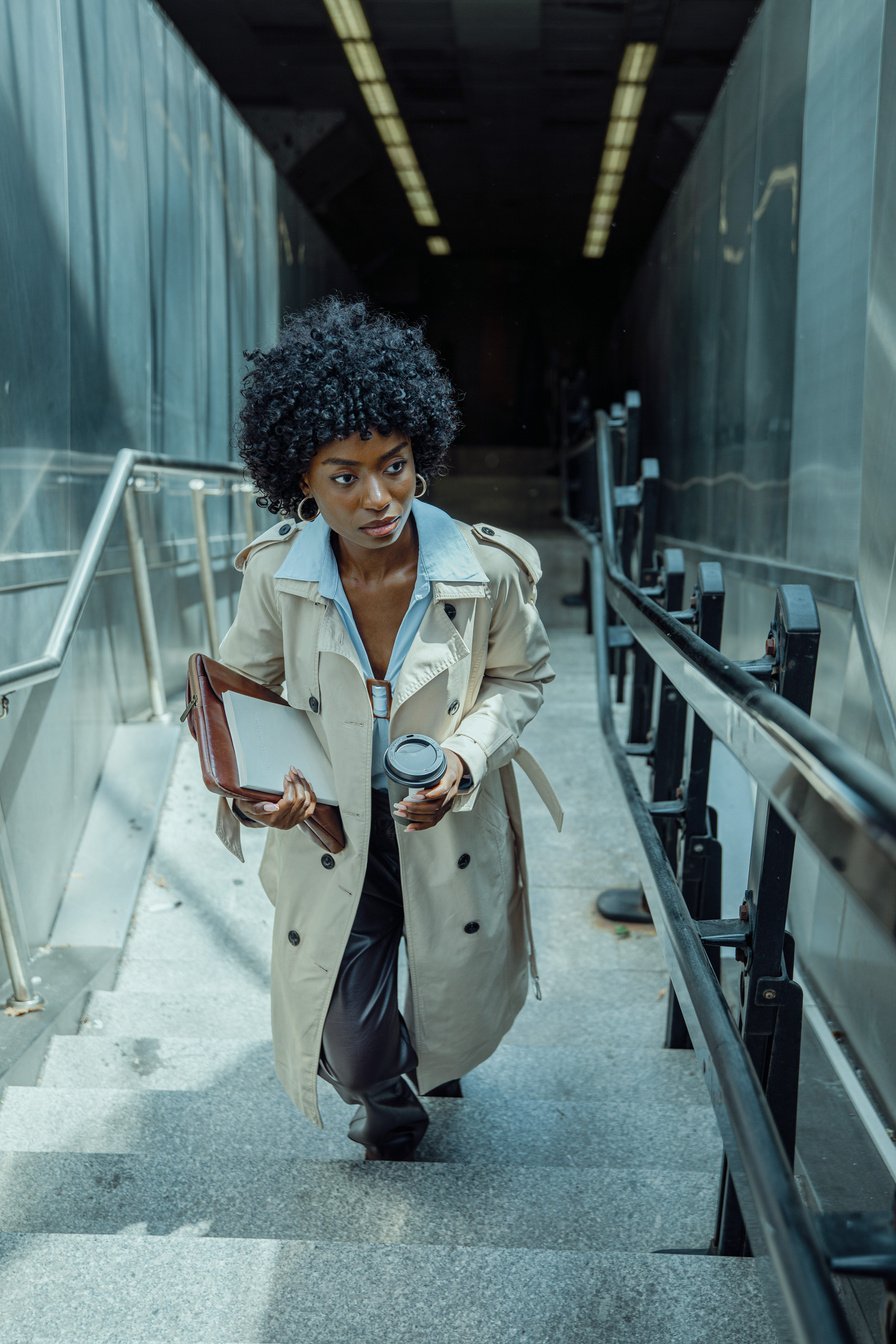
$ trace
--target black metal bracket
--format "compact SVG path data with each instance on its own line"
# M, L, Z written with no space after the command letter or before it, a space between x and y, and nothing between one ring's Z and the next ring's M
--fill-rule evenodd
M815 1220L833 1272L850 1276L892 1278L896 1277L896 1220L893 1210L852 1213L827 1212L815 1214Z
M748 946L751 938L751 931L748 924L741 919L720 919L716 920L701 920L696 922L697 929L704 946L727 947L738 948Z

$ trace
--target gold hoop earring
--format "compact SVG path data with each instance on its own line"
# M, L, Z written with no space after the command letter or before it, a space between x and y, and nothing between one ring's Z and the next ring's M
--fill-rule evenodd
M418 484L415 488L414 494L415 498L421 498L426 494L428 487L428 482L420 473L416 473L416 480ZM422 484L422 489L420 489L419 484Z
M297 515L300 520L306 523L313 522L318 515L319 509L315 501L311 495L304 495L297 510ZM305 504L310 501L314 507L315 511L312 517L307 517L303 511Z

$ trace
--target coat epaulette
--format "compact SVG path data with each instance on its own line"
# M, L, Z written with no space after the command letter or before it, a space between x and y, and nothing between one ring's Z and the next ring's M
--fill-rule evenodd
M282 519L270 528L247 544L235 557L234 565L238 570L243 571L249 556L259 549L278 543L292 543L302 526L298 521Z
M533 587L539 582L542 572L538 554L534 547L519 536L488 524L479 523L472 526L472 533L480 543L498 547L512 556L526 573Z

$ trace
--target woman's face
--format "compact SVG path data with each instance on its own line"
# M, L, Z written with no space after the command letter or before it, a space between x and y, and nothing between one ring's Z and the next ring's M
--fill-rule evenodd
M409 439L400 432L384 436L374 430L372 439L362 440L358 432L345 439L332 442L318 449L302 479L303 488L314 498L326 522L333 531L350 543L364 548L379 549L389 546L400 536L410 516L416 481L414 459Z

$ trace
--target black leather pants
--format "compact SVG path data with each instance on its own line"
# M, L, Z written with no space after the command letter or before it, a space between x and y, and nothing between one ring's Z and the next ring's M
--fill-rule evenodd
M415 1069L418 1061L398 1006L397 977L398 950L403 927L403 905L395 827L388 794L374 790L368 862L359 906L344 954L324 1026L319 1074L333 1085L344 1101L360 1103L349 1127L349 1137L382 1157L406 1155L421 1140L428 1123L427 1113L402 1075Z

